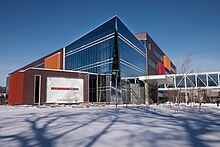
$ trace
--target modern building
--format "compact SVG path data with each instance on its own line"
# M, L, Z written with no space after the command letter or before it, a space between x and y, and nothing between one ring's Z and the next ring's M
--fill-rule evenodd
M34 104L57 103L91 102L124 103L128 103L136 101L145 103L144 84L136 78L139 76L153 75L171 73L175 73L175 66L150 37L147 33L142 33L134 35L117 16L115 16L99 26L68 45L48 55L9 74L8 84L9 92L8 102L10 105L21 104Z
M148 75L158 75L171 74L175 74L176 72L176 68L175 66L166 55L153 40L146 32L145 33L141 33L135 34L135 35L140 42L144 45L147 50L146 52L148 65L147 67Z

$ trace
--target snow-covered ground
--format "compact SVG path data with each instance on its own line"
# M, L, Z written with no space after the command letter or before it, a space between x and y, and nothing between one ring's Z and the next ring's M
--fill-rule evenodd
M10 147L43 146L48 147L53 146L71 147L82 146L88 147L91 146L99 146L103 147L108 146L142 146L146 147L167 146L196 146L200 147L207 146L220 146L220 108L213 105L205 105L199 110L198 108L181 105L179 110L177 106L167 104L165 105L152 105L148 107L144 106L128 106L128 109L124 106L119 106L118 110L116 111L114 106L81 108L63 107L44 107L40 108L34 107L22 107L0 106L0 147Z

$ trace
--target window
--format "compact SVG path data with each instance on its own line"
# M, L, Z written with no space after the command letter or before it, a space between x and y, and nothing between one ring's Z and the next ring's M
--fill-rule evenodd
M157 65L154 61L148 58L148 65L149 65L154 68L156 69Z
M208 75L208 82L209 86L218 86L218 74L212 74Z
M149 50L153 49L151 48L151 44L152 43L148 42L148 46Z
M183 76L176 76L176 83L178 88L185 87L185 81Z
M171 72L175 73L175 69L172 65L171 68Z
M44 63L42 63L35 66L37 68L44 68Z
M170 74L169 71L165 70L165 74L168 75L166 74Z
M197 86L200 87L206 87L207 83L206 75L202 74L204 75L198 75L197 78Z
M34 86L35 84L34 91L34 102L35 104L39 104L40 102L40 94L41 80L41 76L39 75L35 75Z
M143 45L144 47L149 49L150 51L151 49L151 43L146 40L140 40L140 41Z
M162 61L163 61L162 55L160 55L160 53L155 49L154 48L153 52L156 57Z

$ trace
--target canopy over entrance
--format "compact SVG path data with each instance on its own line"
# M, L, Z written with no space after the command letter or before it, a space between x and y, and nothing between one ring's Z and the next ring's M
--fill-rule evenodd
M152 75L148 76L139 76L139 80L144 81L145 83L154 84L152 85L158 84L156 85L163 84L173 84L173 79L171 77L164 75Z

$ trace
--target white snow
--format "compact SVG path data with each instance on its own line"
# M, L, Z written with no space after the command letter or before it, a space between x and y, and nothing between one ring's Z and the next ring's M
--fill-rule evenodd
M64 107L40 107L42 108L27 106L0 106L0 147L12 147L39 146L43 146L47 147L54 146L83 146L87 147L92 146L141 146L145 147L168 146L215 146L219 146L220 142L220 108L215 105L205 105L203 104L201 109L184 105L177 106L173 104L162 104L164 105L139 106L131 105L127 108L124 106L119 106L118 110L116 111L114 106L81 108L68 106Z

